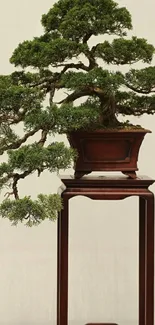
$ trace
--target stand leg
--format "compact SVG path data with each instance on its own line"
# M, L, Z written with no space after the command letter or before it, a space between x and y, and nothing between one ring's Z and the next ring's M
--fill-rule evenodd
M145 267L146 253L145 255L146 237L145 231L146 219L146 201L144 198L140 197L139 200L139 325L145 325L145 299L146 295L145 288L145 274L146 272Z
M123 171L122 173L127 176L131 179L136 179L137 177L136 172L134 171Z
M154 325L154 196L151 192L150 195L145 199L140 197L140 202L139 209L140 207L139 234L139 325Z
M146 325L154 325L154 197L153 193L150 193L150 195L147 200L147 210L146 231L146 281L145 279L146 287L146 301L145 303L146 313L145 317Z
M90 174L92 172L90 171L75 171L74 176L76 179L79 179L86 175Z
M58 224L58 231L57 258L57 264L58 262L57 269L57 325L68 325L68 199L64 199L63 203L64 207L60 214L59 213Z

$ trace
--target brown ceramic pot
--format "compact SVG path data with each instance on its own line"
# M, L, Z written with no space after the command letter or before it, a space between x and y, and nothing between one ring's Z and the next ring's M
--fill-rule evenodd
M132 178L136 178L137 165L139 150L144 137L146 133L150 133L151 131L143 129L137 129L129 130L116 130L112 131L106 130L99 130L91 132L84 131L80 131L70 132L68 135L68 139L70 143L71 147L76 149L78 153L78 157L75 163L75 177L79 178L94 171L120 171Z

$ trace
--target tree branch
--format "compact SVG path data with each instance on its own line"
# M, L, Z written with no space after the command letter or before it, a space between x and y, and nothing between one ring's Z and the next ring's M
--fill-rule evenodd
M125 105L117 104L117 111L120 113L118 114L127 115L140 116L144 114L150 114L150 115L155 113L153 112L151 112L149 113L149 107L141 107L137 110L133 107L129 107Z
M131 85L125 82L124 85L135 92L142 94L147 94L154 93L155 92L155 88L153 91L153 89L151 90L147 90L147 91L143 89L138 89L135 87L134 87Z
M17 124L22 121L25 114L27 110L26 108L25 110L22 111L24 112L19 113L21 112L18 112L18 116L12 116L8 114L1 114L0 119L0 124L7 121L8 123L9 121L9 125Z
M44 130L42 130L41 137L41 138L38 142L38 146L39 144L42 148L43 147L47 139L47 136L48 132ZM36 171L38 171L38 178L40 176L44 169L43 168L40 168Z
M61 87L61 85L60 84L56 84L56 82L60 81L61 76L70 68L81 69L85 71L89 71L91 69L85 65L81 62L77 63L76 65L76 63L60 64L54 65L52 66L56 68L60 67L64 67L58 74L58 72L53 75L55 76L49 77L44 78L39 81L35 83L30 84L30 87L37 87L41 86L40 90L41 89L48 88L51 82L53 85L55 82L55 88L60 89Z
M81 97L92 95L93 95L92 91L89 89L86 89L82 90L76 91L71 94L67 96L68 97L57 103L58 104L67 103L72 102L77 99Z
M55 65L55 67L62 67L64 66L63 70L60 72L61 75L69 69L72 68L85 70L83 71L89 71L89 67L88 67L81 62L78 63L76 64L77 63L73 63L63 64Z
M9 178L7 179L13 178L12 189L14 191L10 192L7 192L5 195L7 198L12 195L14 195L15 199L18 200L19 198L18 190L17 186L17 182L18 184L19 179L23 179L30 174L31 174L32 171L28 170L30 171L26 171L21 174L15 173L8 174L7 178Z
M102 44L103 43L99 43L97 44L91 48L91 52L94 56L96 50L98 46Z
M18 180L18 176L14 176L13 183L12 187L14 196L17 201L19 198L18 190L17 186Z
M89 70L91 70L95 68L96 67L98 67L98 65L94 56L92 52L90 51L89 50L87 54L85 54L89 61Z
M76 91L66 97L66 98L56 104L59 104L72 102L77 99L84 96L97 95L100 99L104 97L102 96L105 96L105 92L100 88L98 87L94 87L90 86L88 87L87 87L83 89Z
M85 35L83 38L83 44L86 44L87 42L93 34L94 33L90 32L86 34Z
M33 171L34 170L30 169L26 171L25 171L22 173L21 174L17 173L12 173L8 174L7 179L13 178L11 179L13 179L12 188L13 191L10 193L6 193L7 197L11 195L15 195L14 196L16 200L19 199L18 189L17 186L18 182L20 179L24 179L26 176L30 175ZM43 146L44 146L45 143L47 139L47 136L48 132L44 130L42 130L41 137L39 141L38 140L38 145ZM40 175L43 170L44 169L39 169L38 172L38 176L40 176Z
M2 154L7 150L12 149L16 149L20 147L21 145L21 144L25 143L28 138L32 136L37 132L39 131L39 128L37 128L33 130L31 131L30 131L23 136L24 137L19 140L7 146L4 146L2 149Z
M5 196L7 200L12 194L13 196L14 192L8 192L6 194L5 192L4 198Z
M44 130L42 130L41 134L41 138L38 142L38 144L42 147L43 147L47 139L47 136L48 132Z

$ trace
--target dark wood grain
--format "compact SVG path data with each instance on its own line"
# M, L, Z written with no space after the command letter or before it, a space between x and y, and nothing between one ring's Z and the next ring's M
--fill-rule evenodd
M101 187L122 188L122 187L127 188L146 188L146 189L155 182L154 180L146 176L139 176L135 179L131 179L125 176L85 176L80 179L76 179L75 177L70 175L71 176L61 175L63 176L59 176L63 184L68 188L72 187L73 188L77 187L84 188L90 188L94 187L95 188Z
M146 253L145 249L146 243L146 233L145 229L146 221L146 203L147 203L145 199L141 197L139 197L139 298L140 296L139 303L139 324L141 325L145 325L145 309L146 289L145 284L146 268Z
M58 224L58 232L57 253L58 251L57 258L57 266L58 264L57 271L57 325L67 325L68 323L68 200L64 200L64 207L60 214L59 213Z
M58 287L57 312L57 325L68 325L68 238L68 203L71 198L79 195L86 196L94 200L120 200L131 196L135 196L139 197L139 325L154 325L154 194L149 190L149 186L153 184L155 181L145 176L140 176L135 179L130 179L124 176L110 177L84 177L80 179L70 176L62 176L61 180L63 184L60 188L59 192L62 197L64 206L59 216L58 223L58 282L57 289ZM98 325L97 323L93 323L93 325ZM106 323L100 323L100 325L105 324ZM113 323L107 324L112 325Z
M153 325L154 323L154 196L152 193L147 200L146 215L147 213L145 232L146 230L146 243L145 247L146 257L145 268L146 272L145 277L145 283L146 287L145 289L146 293L145 306L145 320L147 325Z

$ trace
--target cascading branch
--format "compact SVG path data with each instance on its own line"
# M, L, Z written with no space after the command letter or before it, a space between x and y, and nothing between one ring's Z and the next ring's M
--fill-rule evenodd
M118 121L118 114L139 116L143 114L155 114L155 67L150 66L154 52L154 46L150 44L143 38L133 36L130 40L127 36L127 32L132 29L131 15L125 7L121 8L113 0L58 0L47 14L43 15L41 21L44 28L44 34L29 41L25 41L17 46L9 62L21 68L7 76L0 76L0 152L3 161L3 154L8 157L0 165L0 190L6 189L5 199L0 206L0 213L3 218L8 217L14 224L25 221L28 226L39 223L46 218L54 220L62 206L60 197L55 194L48 195L40 194L36 200L32 200L29 196L21 198L18 189L18 182L34 173L41 174L46 170L53 172L70 167L76 153L62 143L53 142L46 144L52 134L59 133L66 133L72 130L103 128L116 128L125 127ZM111 71L107 68L109 64L115 66L130 65L140 61L145 63L145 68L138 70L134 68L124 74L119 71ZM92 37L102 35L103 42L96 43L91 47L88 42ZM64 90L64 99L56 103L54 94L60 90ZM23 135L19 136L17 132L18 126L23 129ZM107 35L113 35L113 41L106 41ZM45 101L49 97L49 104L46 108ZM75 101L82 98L82 105ZM33 135L38 135L38 141L34 140Z

